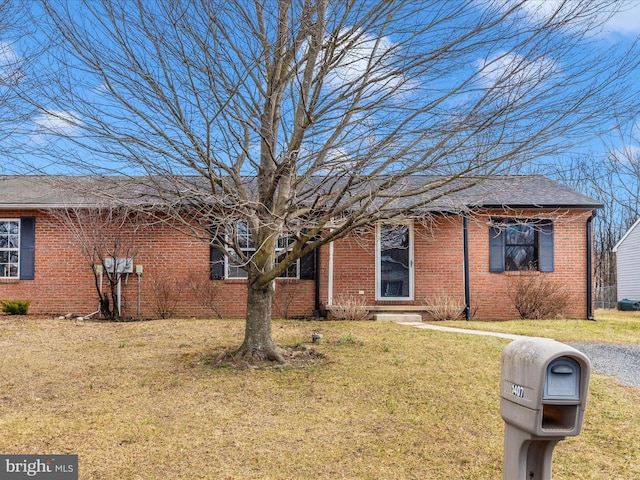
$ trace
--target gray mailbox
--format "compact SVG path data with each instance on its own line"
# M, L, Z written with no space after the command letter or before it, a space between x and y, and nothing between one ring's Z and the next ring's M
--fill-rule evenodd
M551 478L551 460L555 445L567 436L574 436L580 433L586 403L590 372L590 362L586 356L572 347L550 339L526 338L511 343L504 350L502 355L500 408L505 425L503 480L535 480Z

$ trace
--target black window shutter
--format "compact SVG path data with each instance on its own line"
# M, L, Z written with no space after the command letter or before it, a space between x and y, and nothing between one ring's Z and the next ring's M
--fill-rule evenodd
M20 279L29 280L33 280L35 276L35 217L29 216L31 217L21 217L20 230Z
M554 272L554 231L553 224L549 219L540 223L539 230L539 270L542 272Z
M299 275L300 279L309 280L315 279L315 271L316 267L315 263L316 254L315 250L314 250L301 257L300 262L300 273Z
M504 265L504 230L495 226L489 227L489 242L490 250L489 254L490 258L490 272L503 272L505 268Z
M218 249L211 246L210 249L210 277L212 280L217 279L221 279L225 278L225 260L223 252Z

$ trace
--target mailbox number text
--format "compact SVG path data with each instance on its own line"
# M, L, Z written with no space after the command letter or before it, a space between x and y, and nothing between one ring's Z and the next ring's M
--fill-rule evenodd
M520 398L524 398L524 387L519 385L513 384L512 385L512 394L517 397Z

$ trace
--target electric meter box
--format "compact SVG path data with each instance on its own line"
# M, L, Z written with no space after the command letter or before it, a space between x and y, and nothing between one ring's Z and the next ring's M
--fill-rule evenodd
M502 357L500 397L501 415L506 423L537 437L561 437L578 435L581 429L586 403L591 366L588 358L575 348L553 340L540 338L525 338L511 343L503 351Z

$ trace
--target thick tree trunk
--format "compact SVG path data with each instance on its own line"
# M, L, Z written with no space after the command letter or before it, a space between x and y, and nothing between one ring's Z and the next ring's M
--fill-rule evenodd
M247 286L247 312L245 334L244 342L238 350L235 356L243 358L249 361L254 360L267 360L276 361L280 363L285 363L283 356L282 357L283 350L273 342L271 334L271 314L273 291L273 283L271 282L265 286L256 288L252 281L248 281Z

